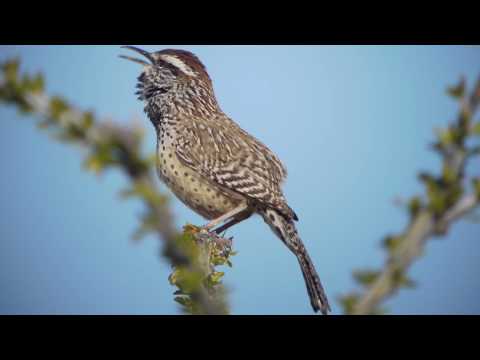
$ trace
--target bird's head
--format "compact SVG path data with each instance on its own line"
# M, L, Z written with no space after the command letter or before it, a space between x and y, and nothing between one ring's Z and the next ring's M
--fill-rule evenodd
M192 53L184 50L170 49L166 49L151 53L133 46L123 46L123 48L133 50L144 57L141 59L124 55L120 55L120 57L137 63L143 65L143 70L138 78L137 91L138 98L147 102L161 98L165 94L186 89L190 87L194 89L199 86L203 88L211 88L211 80L207 72L205 67L198 58Z

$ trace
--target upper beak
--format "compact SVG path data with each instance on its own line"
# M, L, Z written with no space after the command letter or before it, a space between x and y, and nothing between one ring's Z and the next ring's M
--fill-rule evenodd
M150 60L151 64L143 60L131 57L124 55L119 55L119 57L144 65L150 65L154 64L155 60L154 59L150 53L141 49L131 46L123 46L120 48L124 48L129 49L141 54L149 60Z

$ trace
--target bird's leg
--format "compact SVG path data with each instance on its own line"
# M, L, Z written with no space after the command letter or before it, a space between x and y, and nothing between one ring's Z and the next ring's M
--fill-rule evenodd
M240 213L244 211L248 208L248 204L247 203L243 203L238 206L230 211L215 219L214 219L204 226L202 228L208 231L221 223L222 223Z
M245 211L241 213L240 213L232 219L227 223L216 229L215 230L216 233L219 234L225 231L232 226L237 224L245 220L251 216L253 212L251 211Z

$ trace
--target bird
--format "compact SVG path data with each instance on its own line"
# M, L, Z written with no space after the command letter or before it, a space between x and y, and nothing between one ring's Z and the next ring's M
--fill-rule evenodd
M141 54L142 58L120 55L120 57L142 65L142 70L137 79L136 94L145 105L144 110L155 129L157 137L156 152L156 169L159 177L181 202L208 221L203 229L220 233L255 214L260 215L273 232L297 258L302 272L311 305L315 313L328 314L331 310L327 297L312 260L298 233L295 223L299 218L287 202L281 187L287 176L286 168L275 154L259 140L244 130L223 112L216 98L211 78L205 66L194 53L179 49L163 49L159 51L149 52L133 46L121 47Z

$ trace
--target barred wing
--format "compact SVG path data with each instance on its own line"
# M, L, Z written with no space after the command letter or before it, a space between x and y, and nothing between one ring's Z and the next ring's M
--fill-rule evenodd
M247 133L227 117L220 117L208 120L200 118L185 120L179 126L175 144L176 154L183 163L215 184L223 188L245 196L277 209L286 215L296 219L295 213L287 206L280 187L287 174L285 169L278 158L262 143Z

